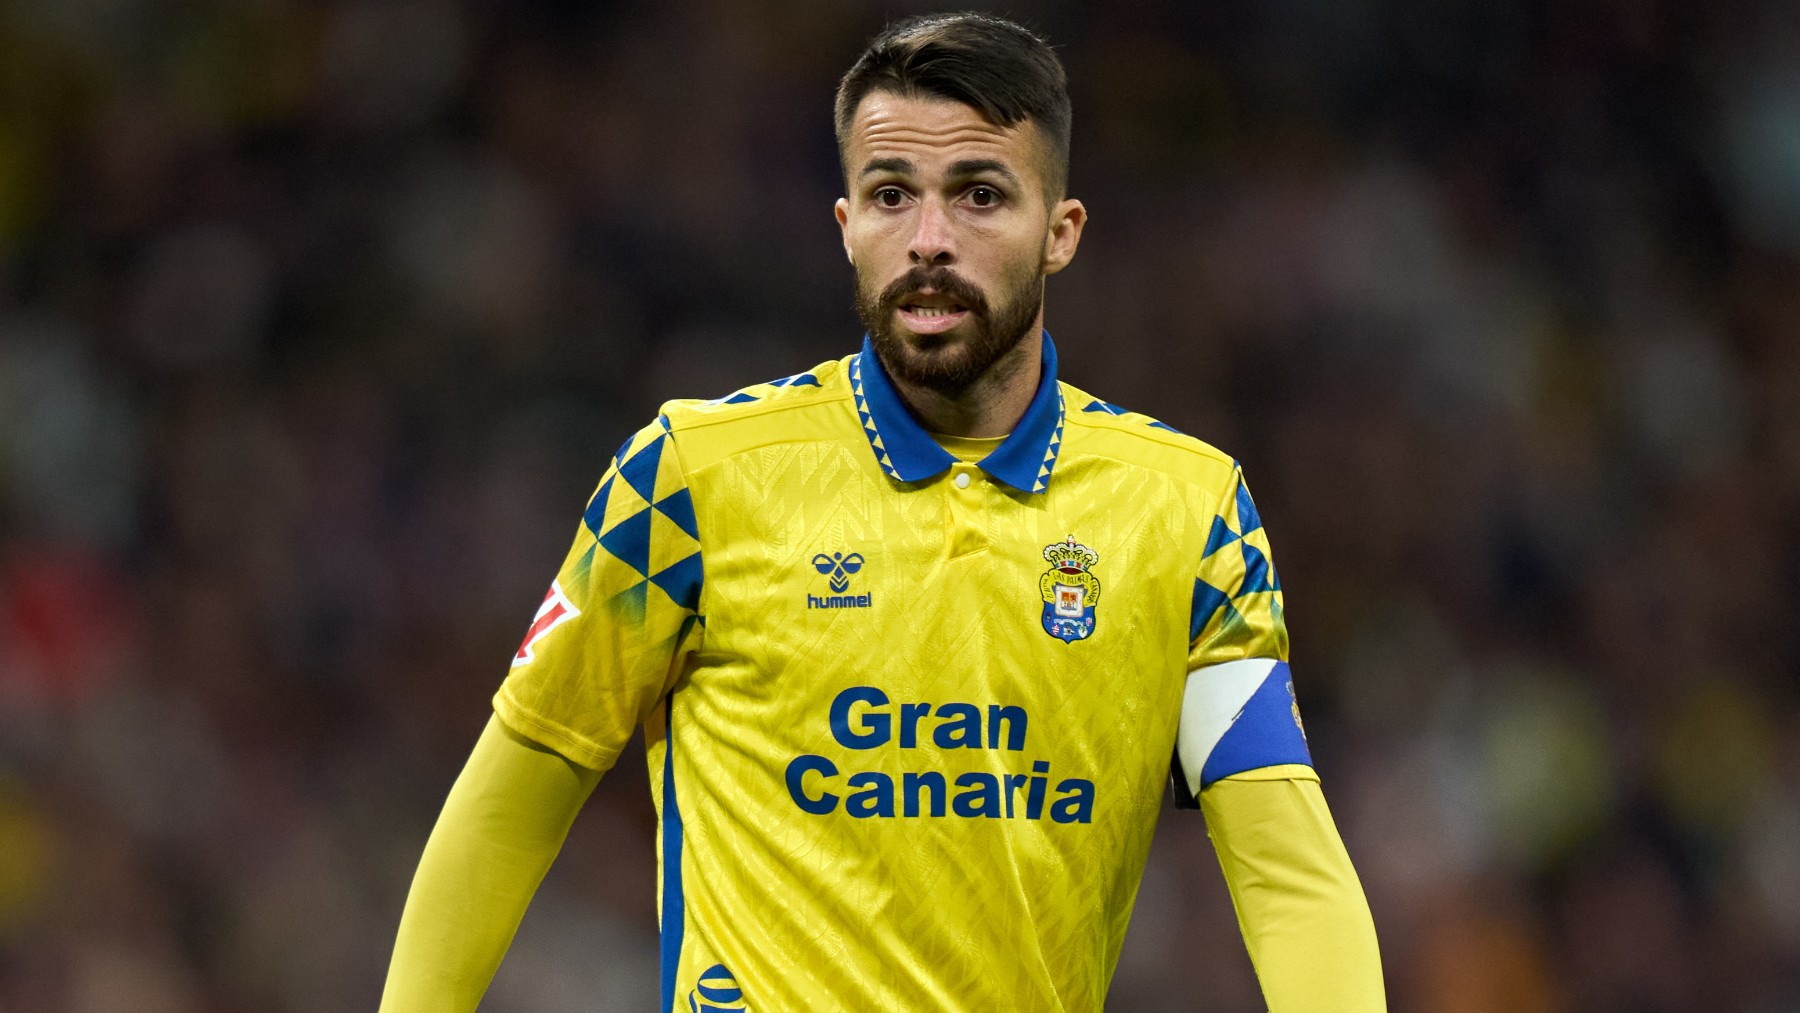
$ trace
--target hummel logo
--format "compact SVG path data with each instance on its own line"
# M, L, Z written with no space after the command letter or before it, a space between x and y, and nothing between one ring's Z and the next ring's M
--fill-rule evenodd
M820 574L828 576L832 596L824 597L808 594L807 599L807 608L870 608L872 595L867 594L849 595L850 577L861 570L865 561L860 553L849 553L835 552L830 554L820 553L813 557L811 563Z
M847 591L849 586L849 576L859 572L863 565L864 560L860 553L852 553L847 556L842 551L828 555L821 553L813 558L812 563L821 575L830 574L830 589L835 593L841 594Z

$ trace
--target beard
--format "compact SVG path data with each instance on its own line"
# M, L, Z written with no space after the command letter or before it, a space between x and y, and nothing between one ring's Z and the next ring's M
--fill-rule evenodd
M858 268L856 310L886 371L896 380L955 399L984 377L1030 333L1042 304L1045 280L1041 263L1003 278L1000 302L991 306L984 292L946 266L917 265L877 293ZM910 340L898 333L897 310L907 298L928 287L965 307L970 317L953 333L910 336Z

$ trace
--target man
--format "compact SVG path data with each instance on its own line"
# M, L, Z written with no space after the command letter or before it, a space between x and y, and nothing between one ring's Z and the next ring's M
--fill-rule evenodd
M868 336L859 354L710 402L673 402L616 454L429 841L401 924L384 1010L472 1010L582 801L640 723L645 730L660 827L661 1010L1101 1010L1172 766L1177 801L1204 810L1264 992L1277 1013L1384 1009L1373 922L1313 775L1287 670L1282 600L1262 526L1235 462L1207 445L1057 381L1055 348L1042 329L1043 280L1071 262L1087 219L1081 202L1064 197L1070 116L1062 68L1044 42L1005 20L960 14L908 20L879 35L841 83L836 119L848 193L835 207Z

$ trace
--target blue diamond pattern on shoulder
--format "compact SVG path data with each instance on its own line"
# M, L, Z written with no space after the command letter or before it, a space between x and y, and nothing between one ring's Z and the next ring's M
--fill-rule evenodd
M668 438L665 434L642 448L619 468L619 475L648 503L654 499L654 488L664 441Z
M697 552L653 575L650 579L681 607L690 611L697 611L702 586L703 572L701 555Z
M1084 413L1103 413L1115 416L1121 416L1133 413L1128 409L1100 399L1094 399L1082 409ZM1145 424L1152 428L1157 428L1181 435L1180 431L1160 421L1152 419L1147 419Z
M1222 548L1238 540L1241 536L1229 528L1223 517L1215 516L1212 525L1207 543L1203 551L1203 557L1209 557Z
M589 502L583 516L583 522L587 529L597 537L603 523L614 477L608 476Z
M816 376L809 371L769 381L766 386L778 388L805 386L823 387ZM721 404L732 405L751 403L761 400L764 394L751 393L749 388L706 402L715 405Z
M1263 526L1247 487L1240 474L1236 492L1236 504L1240 529L1243 534L1247 535Z
M1275 579L1273 569L1265 555L1248 541L1240 542L1245 564L1245 574L1238 593L1244 595L1278 590L1279 586Z
M699 537L691 494L688 488L684 486L655 505L658 510L675 523L690 537L698 541Z
M651 512L644 510L620 522L599 537L599 542L608 552L641 574L648 575L650 551Z
M760 395L752 394L747 389L733 392L729 394L708 400L704 403L708 405L732 405L749 403L760 400Z
M1260 616L1264 608L1277 626L1281 624L1283 611L1279 596L1281 584L1268 552L1252 538L1263 525L1245 485L1241 470L1236 470L1234 461L1234 488L1213 518L1202 559L1213 560L1217 553L1236 545L1235 556L1218 557L1223 571L1213 571L1213 579L1229 583L1224 591L1197 580L1193 609L1191 641L1211 625L1215 612L1222 612L1218 635L1226 637L1248 635L1249 616ZM1237 530L1225 518L1235 514Z
M1237 610L1231 602L1227 602L1222 608L1222 629L1228 629L1235 625L1240 625L1246 623L1242 613Z
M1195 579L1190 628L1190 643L1197 639L1212 617L1220 608L1225 606L1228 598L1226 593L1215 588L1201 580Z

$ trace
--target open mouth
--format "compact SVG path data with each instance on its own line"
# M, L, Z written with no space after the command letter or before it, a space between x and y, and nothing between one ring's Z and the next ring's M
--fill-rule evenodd
M901 303L898 310L906 326L915 333L925 334L940 333L956 326L968 315L968 308L959 303L940 298L913 297Z

